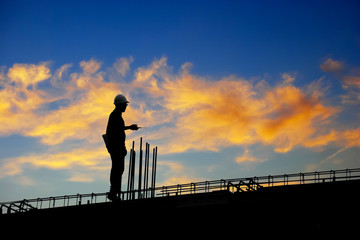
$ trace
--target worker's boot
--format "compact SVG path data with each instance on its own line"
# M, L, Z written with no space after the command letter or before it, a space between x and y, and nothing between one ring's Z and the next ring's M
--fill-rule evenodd
M110 192L107 193L107 198L112 201L114 201L118 200L117 191L110 187Z

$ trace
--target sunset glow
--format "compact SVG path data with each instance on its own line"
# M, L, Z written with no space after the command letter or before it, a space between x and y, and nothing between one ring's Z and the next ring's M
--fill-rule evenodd
M235 1L215 1L211 5L188 2L182 6L176 1L164 5L156 3L155 13L146 13L149 18L137 18L140 23L128 20L100 2L90 4L83 17L93 22L88 13L106 10L98 20L99 25L83 22L76 13L84 6L63 2L69 7L61 6L68 14L57 11L56 1L45 5L54 12L39 15L45 22L40 24L35 16L41 7L37 0L28 14L30 19L27 24L34 32L22 28L14 32L20 24L13 19L21 18L23 9L29 9L27 0L0 3L1 26L0 56L0 201L78 192L103 192L108 189L110 158L101 137L105 130L109 114L114 109L113 100L118 93L124 94L131 102L123 116L127 124L135 123L144 128L136 132L127 132L127 146L141 137L159 148L159 164L158 185L195 181L301 171L359 167L360 145L359 107L360 101L360 75L359 14L359 3L350 1L339 1L327 11L315 11L320 17L303 14L311 3L289 3L271 13L261 10L262 14L268 14L269 22L258 23L254 17L245 13L243 7L255 10L259 7ZM336 16L342 23L314 36L315 43L309 42L304 34L301 21L288 25L275 17L293 9L297 19L311 17L319 27L325 26L321 19ZM88 28L77 28L73 37L62 32L69 45L65 46L56 39L61 33L50 31L42 36L54 36L45 44L36 31L37 27L52 28L65 31L63 27L74 22ZM123 5L115 2L108 4L127 15L138 14L135 7L129 4L130 12L124 12ZM346 31L343 37L333 36L334 45L319 43L331 41L325 37L333 31ZM159 21L157 13L165 13L174 5L179 8L173 19L167 14ZM31 47L15 41L23 33L29 34ZM104 35L105 29L119 33L99 39L96 28ZM256 33L241 23L248 20L260 32ZM198 14L187 15L190 7L200 10L206 8ZM336 15L338 4L350 11L340 12ZM147 3L141 2L140 12L144 14ZM274 38L267 32L266 26L273 29ZM276 31L294 36L287 39ZM309 34L316 31L307 24ZM153 30L144 30L143 25ZM300 44L305 50L297 49ZM166 45L168 41L175 45Z

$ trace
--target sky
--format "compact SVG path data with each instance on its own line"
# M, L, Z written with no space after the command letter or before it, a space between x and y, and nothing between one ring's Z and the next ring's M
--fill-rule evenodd
M337 169L356 168L360 166L360 107L360 1L224 1L74 1L5 0L0 3L0 200L5 201L80 193L104 192L109 190L110 158L101 136L105 131L109 114L114 109L113 100L117 94L123 94L131 101L124 115L126 126L135 123L145 128L135 132L127 132L127 149L134 140L138 149L140 136L152 146L158 146L157 186L209 180Z

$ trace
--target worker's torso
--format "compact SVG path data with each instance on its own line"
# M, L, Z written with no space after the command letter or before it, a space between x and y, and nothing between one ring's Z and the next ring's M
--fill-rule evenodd
M109 143L113 146L124 146L125 144L125 139L126 137L124 128L126 126L122 117L122 112L116 109L110 114L109 118L106 133Z

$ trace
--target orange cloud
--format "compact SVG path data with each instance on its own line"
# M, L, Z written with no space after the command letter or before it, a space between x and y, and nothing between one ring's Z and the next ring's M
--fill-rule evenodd
M324 160L321 162L326 162L327 160L335 158L337 155L348 149L352 147L360 147L360 130L359 128L357 129L353 129L349 130L341 131L332 130L329 134L321 136L318 137L307 141L304 145L307 147L311 147L324 146L331 142L335 142L338 146L341 146L341 149L340 149L333 154L328 157ZM317 166L316 165L316 164L312 166L309 167Z
M325 140L325 142L321 139L322 137L318 137L320 141L316 141L316 144L322 145L326 145L328 142L332 142L334 141L337 145L341 147L341 148L331 155L317 163L310 164L306 167L308 171L312 171L316 169L319 169L319 167L330 162L334 164L338 164L343 162L345 159L336 157L338 156L338 155L352 147L360 147L360 128L356 128L358 129L353 129L342 131L337 131L333 130L329 135L323 137Z
M292 85L294 78L288 74L283 75L284 83L273 88L265 87L260 91L249 81L231 76L217 81L209 81L203 78L190 74L188 64L183 66L182 70L178 75L168 76L166 63L162 60L157 64L153 64L147 69L141 69L147 76L141 79L148 88L150 93L161 95L160 103L168 112L174 116L175 128L171 129L171 136L165 147L166 151L173 152L181 152L191 149L204 149L216 151L223 147L238 145L248 145L256 143L262 143L266 145L274 145L276 152L287 152L297 145L304 146L304 142L317 136L317 127L326 125L330 117L339 112L338 108L324 105L318 98L319 93L310 94Z
M65 139L85 139L89 140L98 138L103 132L106 127L108 115L114 107L110 104L118 92L116 86L111 83L105 83L107 84L95 85L90 84L86 88L86 92L81 99L75 101L70 105L68 107L53 111L41 118L41 122L26 133L28 136L39 137L41 138L43 143L51 145L62 143Z
M6 159L3 162L0 172L0 177L22 173L24 165L30 164L33 168L39 168L43 167L51 169L70 169L75 166L79 166L91 168L102 167L104 160L108 158L108 154L102 146L97 148L84 148L74 149L68 152L59 152L39 154Z
M217 151L225 147L236 146L248 147L253 144L271 145L275 151L281 153L290 152L295 146L312 147L324 146L332 142L342 142L349 146L359 146L359 137L358 130L348 130L342 131L331 128L332 118L340 111L339 107L330 106L324 103L323 99L325 95L317 82L316 88L300 88L293 85L297 77L287 73L282 74L282 82L272 87L264 80L258 83L233 76L226 77L215 81L191 73L191 63L185 63L177 74L167 64L165 57L154 61L148 66L135 69L132 81L122 81L129 70L132 58L120 59L114 64L109 78L106 72L101 71L101 62L93 59L79 63L82 71L70 73L71 64L65 64L52 75L46 64L30 65L16 64L6 72L6 68L1 70L0 107L0 135L4 136L16 133L37 138L45 145L59 145L70 139L80 140L84 147L64 152L45 153L5 160L0 172L0 176L18 174L25 164L56 169L68 169L72 166L97 167L98 159L109 158L108 154L102 142L101 134L105 131L108 117L113 108L113 97L119 93L124 93L130 100L130 105L124 117L127 124L136 123L147 128L140 133L147 141L152 141L159 146L161 154L189 151L190 149ZM237 158L237 162L252 161L261 161L245 151L243 155ZM49 81L50 87L37 89L39 81ZM90 181L86 176L70 179L76 181ZM94 149L88 149L88 144L97 144ZM178 173L176 178L187 177L187 175ZM59 103L58 107L52 109L49 105ZM358 79L350 79L348 84L353 84ZM130 131L127 139L132 140Z
M9 85L1 91L2 102L0 106L2 120L9 125L0 129L0 133L18 131L26 136L39 137L42 143L52 145L59 144L68 139L81 139L93 142L102 141L99 137L105 129L108 115L113 109L112 100L117 93L123 92L133 99L125 116L129 121L137 121L144 126L158 126L168 123L170 127L162 127L156 138L168 139L166 150L170 152L181 152L190 149L201 149L218 150L223 147L235 145L246 145L257 143L274 146L276 152L287 152L297 145L311 146L311 140L317 137L317 127L325 125L328 119L338 112L337 108L324 105L319 99L317 94L312 95L292 85L296 77L283 73L283 83L272 88L264 84L261 91L249 81L232 76L216 81L210 81L190 73L191 64L185 63L178 74L173 74L164 57L145 67L137 68L133 82L105 82L106 72L100 72L101 63L93 59L80 62L83 73L72 73L68 82L61 81L63 73L69 69L72 65L65 65L59 69L51 80L55 87L65 89L64 95L53 97L50 93L34 89L31 90ZM35 83L50 77L49 72L43 64L28 66L16 65L8 70L8 75L22 83ZM70 104L55 110L49 110L40 115L36 112L42 105L60 99L69 99ZM129 68L130 60L120 59L115 65L120 71L122 77ZM29 76L36 76L34 80L29 80ZM153 106L161 106L156 110L152 110ZM15 69L20 69L18 75ZM148 134L155 136L149 130Z
M65 82L61 82L62 73L68 69L71 65L65 65L59 69L51 80L54 87L59 88L63 95L53 94L53 91L46 92L42 90L23 88L24 83L35 83L52 75L48 74L49 70L45 71L43 65L35 66L34 64L26 68L24 64L16 65L8 70L8 75L17 81L15 85L9 84L5 85L0 91L0 120L4 123L0 127L0 134L20 133L26 136L39 137L44 144L53 145L61 143L67 139L78 139L96 142L103 132L106 127L108 115L113 109L113 99L120 91L118 86L114 83L104 81L104 73L97 71L100 69L101 63L91 59L89 62L83 61L79 64L83 68L83 73L75 73L71 74L70 81ZM62 106L57 110L46 109L46 105L58 100L67 100L71 103L67 106ZM35 80L31 78L35 76Z
M8 70L8 74L7 75L9 79L13 82L23 85L25 87L32 84L33 85L37 83L47 79L50 78L51 74L50 73L50 69L46 66L49 64L45 63L42 63L38 65L32 64L14 64L13 67Z
M285 87L279 86L266 94L265 100L271 109L271 113L265 117L263 125L259 127L258 132L265 144L272 144L276 146L275 151L280 152L288 152L296 145L303 145L304 141L312 138L316 132L316 128L321 125L325 124L327 119L337 113L339 110L334 107L326 107L315 97L306 95L299 89L293 86L287 86Z
M41 105L47 102L46 93L35 88L35 84L38 82L50 78L49 69L42 65L37 66L32 64L28 65L24 64L15 64L14 67L10 68L7 75L9 77L3 81L0 86L0 122L2 123L0 126L0 135L6 135L16 133L22 133L28 129L37 122L35 111L41 107ZM32 84L33 88L27 88L28 84Z
M348 147L360 147L360 128L356 129L346 130L347 131L343 132L342 137L345 141L345 146Z
M315 147L324 146L339 139L339 136L337 131L331 130L332 131L328 134L322 135L309 139L308 139L304 142L304 146L307 147Z

